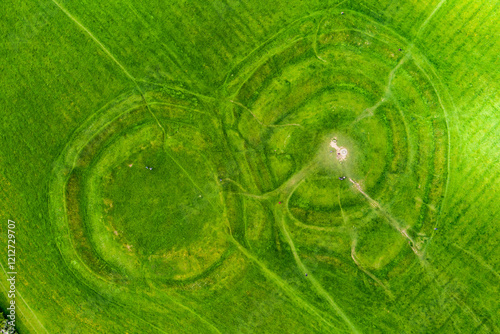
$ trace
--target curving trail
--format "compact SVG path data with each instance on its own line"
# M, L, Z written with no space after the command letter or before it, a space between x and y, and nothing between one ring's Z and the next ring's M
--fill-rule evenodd
M383 287L385 292L389 298L394 299L394 295L386 284L385 284L368 270L360 262L356 257L355 253L357 242L357 236L354 227L351 231L351 257L353 261L361 271L362 271L382 287ZM339 188L338 199L341 214L345 225L349 225L348 218L343 209L340 198L340 190Z
M356 190L360 193L366 198L369 203L371 207L382 215L389 222L390 226L396 230L412 244L410 246L414 253L420 258L422 258L423 254L415 245L416 245L415 241L412 237L408 235L407 231L407 227L402 228L400 222L393 217L384 209L381 206L376 200L372 199L369 195L364 192L359 184L350 178L349 179L354 185Z
M408 69L414 63L431 84L435 92L438 88L433 82L431 77L427 75L422 67L418 67L418 62L422 55L413 43L398 35L391 29L381 26L378 34L373 32L373 26L369 32L356 28L336 28L328 31L333 34L356 32L380 42L391 43L395 41L405 48L404 54L397 62L388 73L383 90L382 96L376 104L363 110L352 122L351 126L366 118L373 117L376 109L389 100L394 100L396 106L395 110L400 117L402 137L410 140L412 134L415 130L406 118L410 118L408 111L403 109L392 92L393 84L401 85L401 79L394 83L394 79L398 73L402 72L403 82L408 74ZM287 197L284 207L284 213L277 204L274 210L275 222L283 236L289 245L297 266L302 271L307 271L301 260L290 233L289 229L284 218L289 217L297 227L311 231L324 232L334 232L340 229L304 224L292 214L288 205L292 195L299 186L304 186L304 180L318 171L315 161L304 167L294 171L286 180L273 190L263 194L255 194L245 191L238 194L267 202L276 201L283 196ZM354 179L358 177L351 174L352 164L349 164L343 175L352 175L349 179L358 193L362 194L368 203L368 208L384 219L394 229L410 243L410 247L421 263L425 268L424 252L408 231L411 225L402 226L396 215L390 214L391 209L382 207L380 203L369 195ZM314 53L314 57L326 66L331 66L324 46L320 47L318 38L323 25L326 21L326 16L321 18L315 26L312 36L312 49ZM356 235L351 235L350 257L357 267L384 289L386 294L390 299L394 299L394 293L379 279L365 268L356 257ZM311 283L315 289L345 321L353 331L355 327L335 302L316 279L312 276ZM418 143L407 150L412 150L410 163L417 163L414 155L429 147L426 143ZM258 68L262 63L257 63L255 68L245 70L246 80L253 75L259 76ZM236 88L229 95L236 98L239 90L244 85L241 81L235 86L227 85ZM447 112L443 101L439 99L438 93L439 104L444 115L444 120L448 122ZM241 107L250 112L259 123L264 126L242 100L238 100ZM344 220L344 225L347 225L345 210L339 202L340 212ZM271 57L274 53L278 54L279 50L271 48L267 57ZM423 202L425 208L431 210L434 206L427 202ZM374 21L362 14L356 13L360 16L378 26ZM403 170L407 173L413 172L407 164ZM449 139L450 133L448 124L445 131ZM424 121L429 122L432 118L428 116ZM393 117L386 122L394 122ZM449 172L449 152L447 156ZM395 139L396 145L401 138ZM353 151L349 148L350 156ZM261 91L267 87L260 87ZM434 162L429 165L435 167ZM445 186L445 193L447 193L447 186ZM269 128L269 133L274 130ZM421 116L415 113L415 117ZM299 120L296 116L293 120ZM431 183L427 182L426 187Z
M405 55L389 73L387 81L387 85L386 85L384 90L384 94L376 104L368 108L354 120L351 126L368 117L374 116L374 112L384 103L385 103L392 98L391 89L392 82L396 73L401 66L407 61L411 58L411 53L409 50Z
M210 317L188 306L176 291L182 285L163 287L148 277L145 285L139 280L126 287L107 279L90 267L76 249L68 224L66 193L69 177L79 165L82 152L102 134L111 129L129 113L145 108L151 117L129 126L143 126L148 122L163 135L161 148L215 211L220 211L228 228L223 236L251 263L255 264L264 276L286 294L293 303L334 332L346 326L346 331L362 333L364 324L355 318L308 268L303 263L299 249L322 234L346 234L350 239L341 250L343 256L383 289L389 299L394 300L393 284L385 283L369 270L356 255L358 235L353 226L361 228L377 214L408 241L412 250L433 281L437 278L424 256L425 252L410 234L414 216L402 217L393 203L380 195L386 193L399 195L405 180L424 183L424 188L410 194L415 198L424 198L432 187L441 187L412 174L431 172L443 165L432 155L418 165L414 156L426 150L433 151L434 130L443 130L441 125L428 125L439 115L446 123L447 141L447 170L443 201L447 199L450 174L450 127L447 107L454 102L441 93L443 86L430 64L413 43L364 15L353 11L346 12L344 26L327 28L326 20L339 23L329 11L318 11L296 20L256 48L229 71L222 86L213 97L166 85L135 78L96 36L55 0L50 0L96 43L134 85L137 94L114 101L88 119L75 133L55 163L49 186L49 208L54 237L64 263L88 288L120 307L128 308L120 299L131 291L147 294L151 288L157 293L157 299L150 296L143 303L168 303L197 319L208 332L221 333ZM262 222L262 227L276 230L275 244L281 236L289 247L295 263L292 268L306 273L314 292L335 315L324 314L260 258L259 246L243 246L249 226L246 221L248 207L240 197L233 193L261 201L275 220ZM173 131L183 128L216 131L225 142L212 151L200 153L206 161L219 192L213 197L190 169L189 165L168 148L168 123L176 124ZM440 110L432 110L423 116L416 113L420 105L398 104L394 92L402 85L420 81L410 76L413 64L421 72L436 94ZM202 102L202 106L188 104L187 98L178 104L162 101L151 91L147 91L138 83L174 90ZM327 137L332 134L341 136L349 155L342 165L328 153L331 148L322 146L322 136ZM328 213L344 223L341 227L307 224L292 214L291 206L297 204L305 215L328 217ZM385 70L366 74L334 63L341 52L353 53L360 65L351 64L352 69L372 63ZM247 119L254 119L260 126L261 137L255 146L251 145L243 122ZM286 53L286 62L281 73L267 73L264 66L269 59L280 60L281 53ZM199 123L176 119L169 120L168 108L175 108L200 119ZM332 181L346 174L351 184L337 181L338 205L321 197L331 195ZM426 213L440 203L438 198L427 198L420 203ZM256 116L268 114L280 121L267 125ZM319 21L306 33L301 24L319 16ZM245 86L255 77L259 77L258 94L251 95L252 85ZM253 117L228 116L237 106ZM443 4L442 0L419 29L419 33ZM210 165L211 159L230 160L228 156L239 161ZM370 131L377 133L381 139L370 147ZM136 317L142 322L165 334L163 329L145 319ZM309 182L316 175L324 175L325 184ZM408 47L404 54L390 55L398 46ZM241 192L225 192L228 185L235 185ZM340 199L341 186L355 190L343 192L344 207ZM423 124L406 121L413 113ZM386 165L365 167L367 161ZM443 205L439 209L436 225L444 212ZM121 134L118 130L109 136L128 134L124 129ZM301 53L300 48L305 44L309 53ZM402 141L411 141L405 152ZM384 115L374 113L383 105ZM94 154L99 155L101 147L95 147ZM295 85L284 86L289 78ZM99 233L107 233L104 224ZM275 153L278 146L283 154ZM397 108L390 109L393 101ZM498 279L499 274L490 268ZM214 203L214 197L221 201ZM99 219L99 211L94 218Z
M31 317L37 321L27 321L33 330L37 333L43 332L50 333L41 322L36 314L22 296L21 292L18 290L16 290L16 295L21 299L28 309ZM19 302L16 306L16 311L19 311L25 319L29 319L28 315L24 313L23 309L19 307ZM0 285L7 296L9 289L4 285L3 280ZM5 277L9 277L2 263L0 261L0 266Z
M149 112L155 120L157 124L165 135L165 130L159 121L157 117L150 108L146 99L143 91L139 85L136 78L130 74L128 70L123 66L109 50L94 34L81 23L64 7L56 0L50 0L66 15L96 43L106 54L123 72L134 84L136 88L139 92L145 105Z

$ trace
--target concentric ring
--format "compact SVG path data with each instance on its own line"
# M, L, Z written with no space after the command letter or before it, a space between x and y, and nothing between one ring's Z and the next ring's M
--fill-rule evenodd
M292 231L294 239L305 247L314 247L314 242L304 238L304 228L310 231L338 230L348 234L334 249L348 251L356 240L358 256L367 266L379 269L388 264L403 248L406 240L417 253L436 224L437 214L446 187L448 134L446 114L440 101L440 96L419 51L402 37L354 12L342 14L328 14L299 22L262 50L230 76L227 85L231 106L228 127L256 153L248 159L249 170L259 170L258 175L245 186L259 193L272 193L273 189L288 189L281 195L289 198L286 208L296 230ZM332 137L336 138L338 149L328 145ZM388 248L394 249L388 257L386 253ZM370 241L363 237L370 234Z

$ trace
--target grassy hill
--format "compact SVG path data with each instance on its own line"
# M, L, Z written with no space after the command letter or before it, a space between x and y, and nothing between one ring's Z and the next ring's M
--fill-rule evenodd
M167 2L114 0L105 2L49 0L17 2L2 2L0 79L0 189L1 279L0 309L8 308L7 220L16 221L17 330L24 333L500 333L500 196L499 5L493 1L239 1L227 0Z

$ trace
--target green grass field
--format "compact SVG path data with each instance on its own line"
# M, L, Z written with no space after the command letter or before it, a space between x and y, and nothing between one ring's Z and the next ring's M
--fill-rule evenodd
M500 57L500 5L488 0L370 1L239 1L227 0L170 2L114 0L104 2L56 0L7 1L2 3L0 65L1 144L0 149L0 266L0 309L7 314L9 305L8 221L15 221L16 277L16 329L22 333L500 333Z

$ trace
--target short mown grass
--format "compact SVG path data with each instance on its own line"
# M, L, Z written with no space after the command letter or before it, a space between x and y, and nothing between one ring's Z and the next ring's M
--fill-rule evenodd
M2 70L0 172L2 219L17 221L17 327L20 333L493 333L500 329L498 226L499 187L498 52L498 6L494 2L440 1L409 2L253 1L195 1L173 4L121 1L98 3L48 0L23 3L7 2L0 28L4 37L0 50ZM340 164L330 142L333 138L350 153ZM9 305L4 282L0 305L4 309ZM7 276L6 256L2 256L3 279ZM6 224L1 223L0 230L6 236Z

